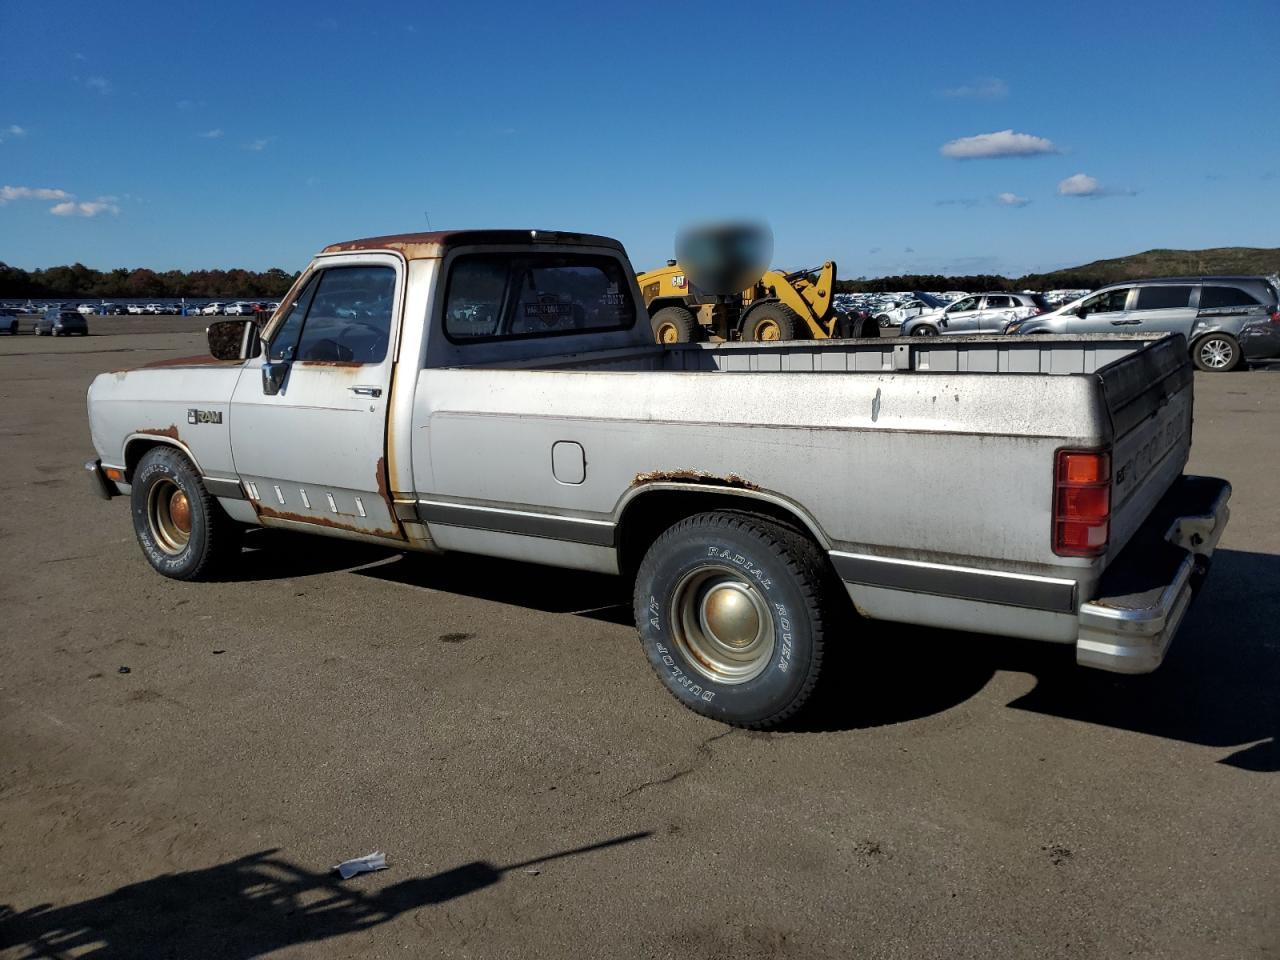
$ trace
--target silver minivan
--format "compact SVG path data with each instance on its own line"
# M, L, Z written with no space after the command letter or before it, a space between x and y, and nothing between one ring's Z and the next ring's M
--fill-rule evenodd
M1050 312L1008 325L1007 334L1051 334L1177 332L1186 337L1194 364L1201 370L1218 372L1232 370L1243 361L1280 358L1280 296L1272 279L1256 277L1229 277L1161 278L1112 284Z

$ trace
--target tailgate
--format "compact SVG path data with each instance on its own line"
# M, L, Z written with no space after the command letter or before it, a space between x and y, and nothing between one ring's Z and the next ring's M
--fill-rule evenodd
M1178 477L1187 461L1191 441L1193 398L1193 370L1183 337L1172 334L1098 371L1104 402L1112 424L1112 471L1111 532L1108 559L1118 554Z

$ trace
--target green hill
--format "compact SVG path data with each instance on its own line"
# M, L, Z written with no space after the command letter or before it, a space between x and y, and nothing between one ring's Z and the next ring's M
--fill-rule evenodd
M995 290L1022 289L1037 290L1095 288L1119 281L1169 276L1212 275L1268 275L1280 273L1280 248L1223 247L1200 250L1156 249L1123 257L1096 261L1075 267L1014 278L991 275L967 276L909 275L837 281L836 292L880 292L910 290L964 290L972 293Z
M1280 248L1223 247L1200 250L1157 249L1118 258L1094 261L1080 266L1019 278L1018 285L1048 289L1068 287L1095 287L1119 281L1165 276L1212 275L1268 275L1280 271Z

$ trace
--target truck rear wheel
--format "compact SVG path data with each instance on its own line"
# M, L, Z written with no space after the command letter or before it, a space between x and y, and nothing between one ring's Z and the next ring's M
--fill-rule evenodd
M221 565L239 552L241 529L226 514L204 487L195 468L182 452L172 447L161 445L147 451L132 474L131 505L136 537L149 564L164 576L181 580L207 579Z
M651 317L651 324L656 342L663 344L692 342L696 335L698 324L694 314L686 308L678 306L669 306L660 309Z
M822 667L827 608L825 559L816 545L799 533L774 521L748 514L715 512L695 515L672 526L650 547L637 573L634 597L637 626L648 661L671 694L693 711L731 725L760 729L775 727L797 713L813 693Z
M769 342L796 339L801 326L800 318L793 310L779 302L767 302L749 309L743 322L742 341Z

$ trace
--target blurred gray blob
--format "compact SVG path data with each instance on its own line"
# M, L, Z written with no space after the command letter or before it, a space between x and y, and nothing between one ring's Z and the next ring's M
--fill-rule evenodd
M771 231L765 224L743 223L712 224L689 227L680 232L676 239L676 253L678 261L692 284L702 292L722 295L737 294L756 281L768 267L772 257L773 239Z

